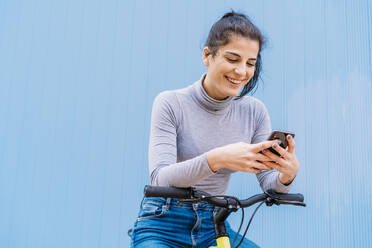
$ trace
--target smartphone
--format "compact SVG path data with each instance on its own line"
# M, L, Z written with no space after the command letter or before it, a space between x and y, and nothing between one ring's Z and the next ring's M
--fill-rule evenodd
M287 135L291 135L293 139L295 135L295 134L290 132L286 132L277 130L273 131L272 132L268 138L267 140L280 140L279 143L282 148L286 149L286 148L288 145L287 138L286 140ZM269 150L273 153L279 156L281 155L271 147L267 149Z

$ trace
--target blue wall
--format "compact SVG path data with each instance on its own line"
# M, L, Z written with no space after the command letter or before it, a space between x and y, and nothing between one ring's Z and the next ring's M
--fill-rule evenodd
M287 206L260 209L247 236L263 247L372 247L372 155L371 151L372 131L372 2L363 0L311 1L170 1L75 0L57 1L35 0L1 0L0 5L0 247L54 247L127 247L130 241L126 234L136 216L144 185L149 183L147 159L150 113L153 99L160 91L185 87L198 79L205 70L201 60L201 50L211 25L225 12L232 9L247 12L268 38L268 44L264 52L264 80L255 96L263 100L270 112L273 128L296 132L297 154L302 165L292 192L303 192L308 208L298 208ZM236 173L233 178L228 192L242 197L258 193L260 189L254 175ZM239 214L231 217L232 224L238 225Z

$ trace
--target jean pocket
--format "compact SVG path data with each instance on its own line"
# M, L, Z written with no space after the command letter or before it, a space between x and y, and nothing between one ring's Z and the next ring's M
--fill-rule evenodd
M168 209L168 205L166 199L167 198L149 197L145 197L142 202L140 212L137 221L145 220L146 219L150 219L163 216Z

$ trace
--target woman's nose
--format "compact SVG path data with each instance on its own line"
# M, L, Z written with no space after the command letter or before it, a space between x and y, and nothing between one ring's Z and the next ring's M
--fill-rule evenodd
M239 66L234 69L235 73L241 76L245 76L246 74L246 72L245 67L241 66Z

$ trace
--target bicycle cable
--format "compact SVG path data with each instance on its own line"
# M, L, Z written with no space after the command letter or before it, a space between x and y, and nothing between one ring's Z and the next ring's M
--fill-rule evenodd
M244 222L244 214L245 216L244 212L244 208L241 208L242 212L242 216L240 225L238 230L236 234L232 243L231 247L233 247L234 244L237 239L237 237L238 237L241 230L241 228Z
M236 240L239 235L240 231L244 221L244 208L241 207L241 204L240 200L237 197L224 195L203 196L205 195L201 196L201 199L217 197L221 197L225 199L226 200L229 198L234 199L238 204L240 209L241 208L242 210L242 216L240 225L236 235L231 246L232 248ZM247 226L241 239L239 243L235 248L238 248L241 244L243 241L246 235L252 221L257 211L262 205L266 201L262 201L256 208L252 214ZM271 196L270 194L267 195Z
M253 218L257 211L262 205L262 204L266 202L264 201L262 202L257 206L252 215L249 221L245 231L239 243L235 248L238 248L240 246L244 239L246 235L251 223Z

